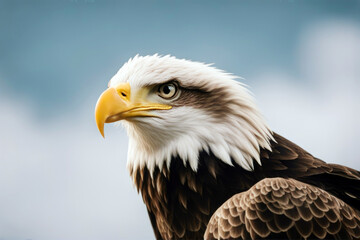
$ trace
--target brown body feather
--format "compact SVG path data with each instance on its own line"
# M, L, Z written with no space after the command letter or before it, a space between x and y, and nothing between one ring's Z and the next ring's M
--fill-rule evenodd
M224 203L213 215L209 222L205 235L205 239L360 239L360 216L358 211L334 196L319 188L293 179L275 178L267 178L260 181L247 191L234 196Z
M265 150L261 150L261 166L254 161L254 171L250 172L243 169L235 163L231 166L220 161L211 153L201 152L199 158L199 167L197 172L192 171L189 166L185 166L180 158L173 158L169 168L155 169L152 178L148 169L133 169L131 173L137 188L141 193L148 210L151 222L157 239L202 239L210 219L217 209L224 203L235 195L248 190L263 179L280 177L286 179L290 178L314 186L313 192L326 191L330 196L345 202L348 207L358 215L360 207L360 173L353 169L338 165L326 163L314 157L293 143L274 133L276 142L272 142L272 152ZM276 238L283 238L279 234ZM247 228L248 233L252 232Z

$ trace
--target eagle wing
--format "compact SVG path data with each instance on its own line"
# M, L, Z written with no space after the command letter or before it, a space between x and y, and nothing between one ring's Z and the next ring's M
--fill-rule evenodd
M360 215L359 211L353 208L338 198L319 188L293 179L275 178L267 178L257 183L247 191L235 195L228 200L214 213L209 222L204 237L206 239L310 239L360 239Z
M262 165L255 165L255 172L263 178L283 177L284 178L293 178L297 180L323 189L329 193L342 200L351 206L356 206L359 211L360 201L360 172L351 168L335 164L329 164L313 156L303 149L292 142L275 133L273 134L275 141L271 143L272 151L264 150L260 151Z

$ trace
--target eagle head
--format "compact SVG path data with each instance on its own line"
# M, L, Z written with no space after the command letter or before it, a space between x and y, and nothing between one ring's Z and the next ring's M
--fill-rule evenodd
M125 63L110 81L107 88L99 98L95 110L96 123L100 132L104 137L104 123L121 121L127 131L129 137L128 164L129 170L146 167L152 172L156 167L163 168L165 164L169 167L172 158L177 157L196 171L198 167L198 159L200 151L211 152L220 160L230 165L237 164L250 172L253 168L254 159L260 163L259 156L260 148L270 149L271 132L257 108L250 93L243 84L237 81L237 77L206 64L180 59L170 56L152 55L154 56L136 56Z

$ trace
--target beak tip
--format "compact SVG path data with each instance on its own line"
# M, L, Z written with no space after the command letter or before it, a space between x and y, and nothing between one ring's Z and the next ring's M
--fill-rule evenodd
M102 124L98 125L98 129L103 138L105 138L104 131L104 125L103 124L101 125Z
M102 121L97 118L96 119L96 123L98 130L102 136L104 138L105 138L104 133L104 121Z

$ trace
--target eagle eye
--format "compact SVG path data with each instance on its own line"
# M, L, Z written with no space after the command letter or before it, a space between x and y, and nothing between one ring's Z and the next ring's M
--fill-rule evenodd
M173 98L176 94L178 90L177 87L177 85L173 83L167 83L159 86L158 91L158 95L163 98L165 99L169 99Z

